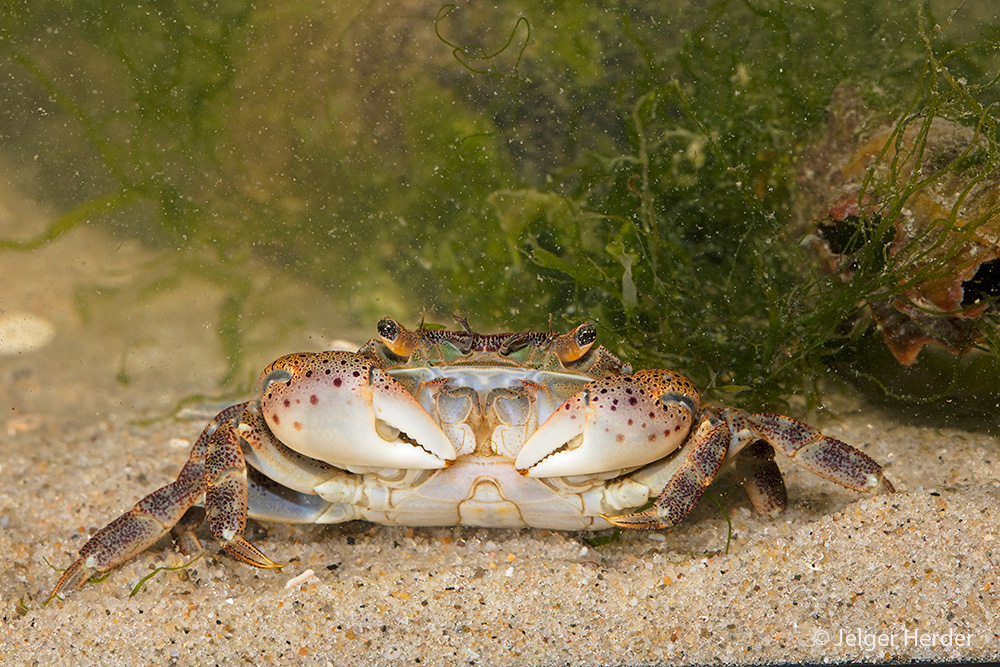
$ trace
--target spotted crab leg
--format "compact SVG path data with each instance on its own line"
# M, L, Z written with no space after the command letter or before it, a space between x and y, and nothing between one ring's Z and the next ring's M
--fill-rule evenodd
M660 529L674 526L692 510L727 458L736 457L744 472L744 484L755 506L768 514L780 512L786 502L783 484L774 479L780 475L767 450L757 443L764 441L763 447L779 451L793 461L820 476L852 490L894 492L894 488L875 461L862 452L841 441L822 434L819 430L789 417L767 413L751 414L731 408L717 412L709 408L702 411L699 425L682 452L683 457L650 510L605 519L616 526L634 529Z
M689 445L681 452L682 458L669 468L672 473L650 510L614 517L601 515L605 520L618 527L641 530L661 529L677 524L694 509L707 487L712 483L728 454L731 440L729 431L725 423L705 417L691 436Z
M240 437L234 420L228 420L221 424L211 437L205 463L205 500L206 516L212 536L220 542L221 548L243 562L256 567L273 569L283 567L273 562L243 537L247 516L247 500L248 494L246 465L240 444Z
M758 513L766 516L775 517L781 514L787 507L787 491L780 470L774 460L774 448L762 440L756 440L737 454L735 462L736 471L740 475L744 490Z
M763 439L788 458L819 476L851 490L895 493L894 487L884 475L881 466L870 457L848 444L823 434L818 429L786 416L768 413L750 414L731 408L723 412L735 436L742 438L756 438Z
M225 541L224 548L243 560L243 553L253 557L265 567L275 566L252 547L245 549L242 531L246 515L246 493L245 470L243 475L242 510L240 506L239 474L231 472L238 462L232 451L234 442L241 463L238 438L234 439L235 423L247 405L239 404L224 410L212 420L197 440L186 463L175 481L147 495L131 509L97 532L80 550L77 558L65 571L53 590L50 598L78 588L96 574L105 572L146 550L184 519L190 508L204 496L212 496L205 504L215 504L214 519L210 508L209 521L215 536ZM197 541L187 538L194 526L186 523L181 530L182 546L197 547Z

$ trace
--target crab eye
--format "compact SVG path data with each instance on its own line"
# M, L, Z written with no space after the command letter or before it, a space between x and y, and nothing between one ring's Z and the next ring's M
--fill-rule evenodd
M397 340L400 333L400 327L396 321L389 317L385 317L378 322L377 329L379 335L385 343L391 347L391 343Z
M558 336L554 341L553 350L563 364L575 362L584 356L592 346L596 339L596 327L589 323L584 323L569 333Z
M406 329L390 317L386 317L379 321L377 328L379 335L387 349L393 354L400 357L409 357L419 345L420 337L418 333Z
M596 341L597 333L596 326L589 323L584 323L575 330L575 339L578 346L587 350Z

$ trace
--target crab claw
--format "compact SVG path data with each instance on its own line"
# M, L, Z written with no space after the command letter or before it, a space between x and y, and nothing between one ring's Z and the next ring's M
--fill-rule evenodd
M638 467L662 458L678 447L686 438L699 402L697 393L685 378L671 371L647 370L630 375L609 377L594 381L564 403L545 421L524 445L515 461L515 468L530 477L554 477L591 474Z
M332 351L312 355L290 355L277 360L266 368L262 376L261 411L270 430L282 443L302 454L344 468L352 466L420 469L443 468L457 457L452 443L426 411L400 383L370 361L353 353Z

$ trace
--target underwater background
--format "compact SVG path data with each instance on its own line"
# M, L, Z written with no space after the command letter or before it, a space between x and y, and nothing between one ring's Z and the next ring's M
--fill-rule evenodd
M0 240L0 262L38 250L76 228L99 227L113 244L139 244L146 253L125 287L108 274L93 276L73 297L82 321L121 310L104 304L161 298L189 275L223 294L203 310L226 358L212 381L236 393L251 391L260 362L290 350L274 348L273 328L295 332L323 318L327 337L369 337L379 316L455 327L452 313L464 314L476 330L567 329L587 319L598 325L600 341L638 366L674 367L729 403L755 408L802 394L815 406L823 378L860 383L876 400L895 402L914 418L939 410L992 422L1000 397L996 261L979 275L983 312L965 358L923 350L914 368L903 368L888 355L865 304L890 301L908 288L907 260L887 258L886 234L917 187L890 179L878 198L885 206L857 224L850 248L852 279L825 272L802 241L817 218L803 177L804 156L824 144L839 91L848 90L865 112L899 125L938 118L977 129L979 156L955 167L968 182L995 177L999 18L986 3L822 0L805 4L766 1L449 4L402 2L187 3L7 2L0 18L0 169L11 192L44 212L31 219L9 211ZM295 288L311 296L296 310L280 309ZM923 271L955 272L954 252ZM996 239L996 215L985 215L975 225ZM124 365L115 372L118 382L130 381Z
M1000 201L997 134L1000 16L990 3L952 0L619 2L129 2L0 0L0 649L1 664L164 665L645 664L996 661L999 656L1000 376L998 332ZM457 327L455 312L480 331L598 326L598 341L639 367L666 366L688 374L707 401L793 414L883 464L898 493L863 497L780 459L790 507L777 519L756 513L732 475L671 532L629 532L600 547L566 531L345 524L335 527L250 522L247 536L286 569L264 572L219 555L214 542L195 563L164 541L63 600L45 601L88 537L151 490L174 479L217 404L251 398L261 369L281 355L365 342L387 314L405 325Z

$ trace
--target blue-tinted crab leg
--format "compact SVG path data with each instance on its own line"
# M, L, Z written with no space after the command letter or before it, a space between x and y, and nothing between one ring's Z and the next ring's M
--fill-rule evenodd
M245 563L262 568L278 568L282 566L273 562L243 537L247 516L247 471L240 443L240 438L234 421L225 421L215 432L210 439L205 462L205 502L206 516L212 535L217 539L224 550Z
M681 452L682 460L667 482L651 509L647 511L613 517L601 515L605 520L618 527L641 530L661 529L675 525L691 512L702 496L706 488L715 478L729 451L731 438L728 424L706 415L699 424L685 449Z
M282 523L301 523L310 524L324 522L320 519L330 512L334 504L313 493L302 493L277 482L251 467L248 467L248 515L253 518ZM357 517L347 516L342 520L349 520Z
M757 511L764 516L775 517L783 512L787 506L787 491L780 470L774 460L774 449L763 440L755 440L737 454L735 462L736 471L740 475L743 488Z
M105 572L146 550L167 533L202 496L205 490L205 460L211 439L222 424L228 423L242 412L244 405L237 405L224 410L208 425L194 445L188 460L175 481L147 495L130 510L97 532L79 551L79 558L68 567L54 588L51 597L79 587L96 573Z

